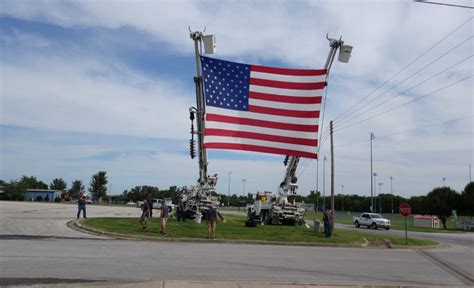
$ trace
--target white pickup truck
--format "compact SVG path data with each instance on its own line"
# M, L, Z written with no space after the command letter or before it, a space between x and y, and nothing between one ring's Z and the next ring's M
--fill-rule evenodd
M380 227L385 228L385 230L389 230L391 225L390 220L386 219L382 216L380 214L372 213L362 213L360 217L353 217L353 222L355 226L355 227L359 228L361 226L365 226L368 228L378 229Z

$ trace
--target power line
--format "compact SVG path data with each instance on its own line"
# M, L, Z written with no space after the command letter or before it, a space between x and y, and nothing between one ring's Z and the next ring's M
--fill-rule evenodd
M414 0L414 2L422 3L439 5L455 7L460 8L474 9L474 7L472 6L468 6L455 4L443 3L439 2L435 2L420 0Z
M395 95L395 96L388 99L373 106L368 109L357 115L357 114L345 120L343 120L339 123L336 124L340 125L343 125L349 122L354 119L358 118L362 116L368 112L374 110L374 109L391 101L416 87L417 87L434 78L448 71L466 61L474 56L474 55L468 55L470 56L464 58L460 61L448 67L443 69L439 72L425 79ZM376 98L372 100L375 100L379 98L379 97ZM473 37L469 38L472 39ZM385 91L388 92L389 90ZM367 103L368 104L372 102Z
M409 101L402 104L369 117L346 126L343 126L335 131L339 131L348 128L366 121L382 115L390 112L402 107L419 100L430 95L455 85L470 78L474 76L474 75L470 75L466 77L461 79L442 87L432 91L428 93L413 99Z
M358 101L353 104L347 109L342 113L336 117L333 121L337 121L353 108L366 99L386 84L397 76L406 69L425 55L441 43L450 36L469 22L474 18L474 17L470 17L470 18L455 28L442 38L429 48L416 57L410 62L400 69L398 72L391 76L369 93Z
M390 138L392 136L407 133L425 129L445 124L452 122L460 121L465 119L474 117L474 114L470 115L469 115L458 118L453 119L435 123L421 127L405 130L388 134L383 135L381 136L377 136L377 140L378 139ZM366 139L362 140L361 138L361 141L353 142L351 142L347 144L335 146L336 147L341 147L363 143L365 143L371 141Z

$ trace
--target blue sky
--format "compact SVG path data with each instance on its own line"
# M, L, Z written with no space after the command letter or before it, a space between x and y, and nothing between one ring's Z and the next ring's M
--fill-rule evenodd
M329 120L335 120L336 194L344 184L344 193L368 195L370 191L369 135L371 131L377 136L373 143L374 169L378 174L377 182L383 183L382 192L389 192L389 176L394 178L394 193L406 196L426 194L446 177L446 184L459 191L467 184L473 157L473 115L472 76L472 13L464 9L401 1L276 1L270 7L266 1L2 1L0 13L1 66L0 151L0 178L7 181L30 174L48 183L59 176L69 183L77 179L89 184L91 175L100 170L107 170L112 193L117 194L136 185L154 185L162 188L195 184L198 174L197 161L189 159L188 144L190 125L187 108L196 105L192 78L195 74L193 43L189 37L188 26L217 35L217 58L246 63L295 68L322 68L329 50L325 36L340 37L355 48L349 64L334 63L330 74L323 135L325 139ZM246 179L245 192L275 191L284 174L283 157L256 153L209 150L209 172L219 174L218 192L226 194L230 170L231 193L242 194L242 179ZM303 159L298 170L300 193L305 195L316 186L316 161ZM402 68L469 19L471 20L398 74ZM345 119L337 116L365 98ZM323 160L319 164L319 187L322 191ZM329 162L326 162L326 193L329 193ZM329 156L327 140L321 147L321 155ZM393 79L371 94L381 84L394 75ZM442 88L464 78L457 84ZM372 119L355 123L378 114ZM418 130L396 134L411 129Z

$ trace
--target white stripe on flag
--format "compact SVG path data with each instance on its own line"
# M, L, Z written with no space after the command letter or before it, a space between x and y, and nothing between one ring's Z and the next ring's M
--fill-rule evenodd
M204 144L211 143L220 143L241 144L254 145L259 146L293 150L311 153L316 153L316 146L308 146L292 144L283 143L268 141L251 139L243 138L230 137L218 136L206 136L204 139Z
M326 75L310 76L294 76L288 75L274 74L262 72L251 71L250 76L251 78L255 78L269 80L287 82L308 83L310 83L325 82L326 78Z
M262 86L254 85L250 85L249 87L249 91L256 92L271 94L286 96L312 97L318 96L322 96L323 92L323 89L307 90L299 90L291 89L277 88Z
M238 131L258 133L264 134L281 136L297 138L314 140L318 139L318 132L303 132L286 130L269 128L246 125L228 123L213 121L206 121L206 129L221 129L225 130Z
M312 125L318 125L318 118L309 118L289 117L273 115L257 113L252 112L235 110L220 108L212 106L206 106L206 113L216 114L226 116L244 118L282 123L289 124Z
M253 105L256 106L273 108L280 109L294 110L301 111L320 111L320 104L298 104L279 102L263 100L257 99L249 98L249 105Z

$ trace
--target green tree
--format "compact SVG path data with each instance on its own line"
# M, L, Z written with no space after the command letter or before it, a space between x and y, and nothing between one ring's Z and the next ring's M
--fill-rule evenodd
M82 182L81 180L75 180L72 182L72 186L69 190L70 196L72 199L78 199L79 195L79 192L84 191L85 191L85 187Z
M67 186L66 182L61 178L55 178L50 184L50 186L49 186L51 190L66 190Z
M103 171L99 171L98 173L93 175L91 180L89 189L88 189L91 193L92 198L95 200L101 199L101 198L106 196L107 188L106 186L108 182L106 174L107 172Z
M446 187L439 187L434 189L428 193L426 197L427 201L426 201L428 212L431 214L438 215L442 222L444 229L446 229L446 222L447 218L451 215L451 210L456 208L456 207L459 202L460 195L455 191L450 188L445 186Z
M26 189L48 189L48 185L42 181L36 179L36 177L31 176L27 176L23 175L21 179L18 182L18 184Z
M474 214L474 182L470 182L465 186L464 190L461 195L461 200L462 205L461 206L463 214L466 215L473 216Z

